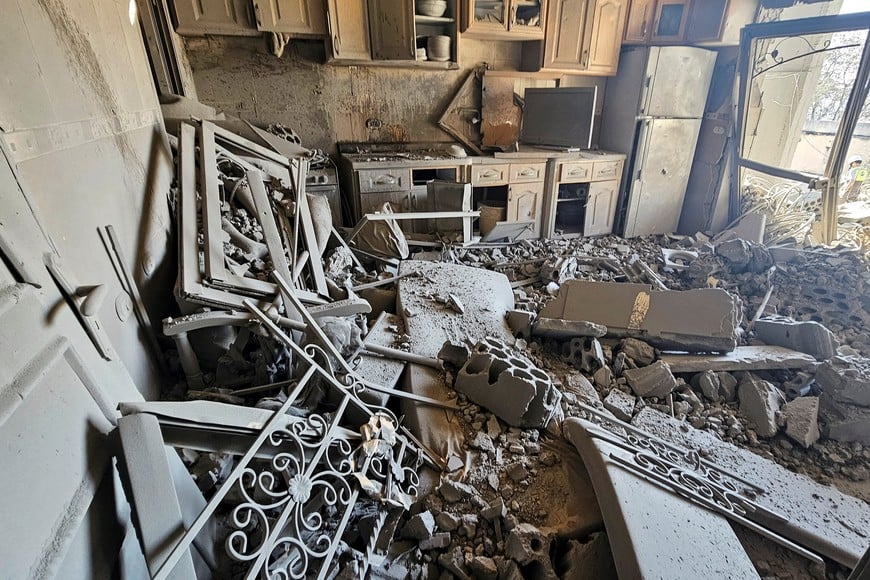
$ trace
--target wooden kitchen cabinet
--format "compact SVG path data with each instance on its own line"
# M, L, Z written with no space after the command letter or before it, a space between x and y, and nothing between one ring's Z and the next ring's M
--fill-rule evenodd
M416 60L416 47L414 3L406 0L368 0L371 49L372 57L377 60Z
M519 222L530 221L534 222L533 237L539 237L540 216L544 192L544 181L536 183L526 183L510 184L508 188L507 209L507 221Z
M260 31L277 32L288 34L312 36L324 36L327 32L325 7L324 0L253 0L253 3L257 26Z
M262 34L256 28L251 0L171 0L171 4L176 32L181 35L189 35L200 36L208 34L219 35L256 36Z
M721 39L723 26L729 7L729 0L631 0L628 10L628 17L623 40L625 44L674 44L704 42L714 42Z
M547 9L546 34L542 42L523 44L522 69L529 71L546 70L578 72L593 75L607 76L616 74L629 0L551 0Z
M462 0L462 33L469 37L502 40L531 40L544 38L546 9L548 0Z
M359 0L327 0L327 20L332 58L336 60L347 60L362 61L371 60L371 50L369 38L369 31L368 12L366 3Z
M585 213L583 234L587 236L603 235L611 233L613 227L618 191L619 180L609 180L611 181L593 182L589 184Z

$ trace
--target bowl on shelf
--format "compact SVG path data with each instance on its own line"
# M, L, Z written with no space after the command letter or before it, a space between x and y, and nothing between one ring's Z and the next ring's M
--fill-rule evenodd
M447 4L446 0L417 0L416 5L416 12L421 15L433 17L439 17L443 16L447 9Z
M450 60L451 52L451 37L444 35L436 35L434 36L429 36L427 42L427 52L429 60L436 61L446 61Z

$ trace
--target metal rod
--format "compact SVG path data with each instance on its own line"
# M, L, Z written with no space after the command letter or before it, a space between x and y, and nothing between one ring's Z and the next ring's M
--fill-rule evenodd
M443 369L441 362L437 359L424 356L376 344L365 343L364 350L370 354L374 354L411 363L425 366L439 370Z

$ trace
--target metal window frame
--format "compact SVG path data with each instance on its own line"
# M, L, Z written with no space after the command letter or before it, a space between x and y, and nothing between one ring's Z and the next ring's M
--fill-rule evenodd
M744 27L741 31L739 73L739 95L737 116L738 138L736 144L737 179L732 180L731 189L732 199L738 199L744 170L753 170L777 177L798 181L822 192L823 243L832 243L836 237L838 184L841 169L845 161L849 142L857 124L857 120L870 88L870 12L854 14L827 16L753 24ZM827 159L824 175L811 175L754 161L742 156L746 129L746 113L748 106L751 81L749 77L753 42L767 38L813 34L826 34L865 29L868 33L858 72Z

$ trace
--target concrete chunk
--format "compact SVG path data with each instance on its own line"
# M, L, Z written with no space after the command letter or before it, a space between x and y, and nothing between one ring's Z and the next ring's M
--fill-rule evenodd
M608 336L640 338L657 348L695 352L728 352L736 348L741 312L737 299L722 289L697 289L685 291L653 291L650 285L569 280L562 285L556 298L547 304L539 313L540 317L593 322L608 327Z
M456 344L450 341L445 341L438 353L437 357L438 359L455 367L460 368L467 362L471 355L470 349L465 344Z
M634 393L639 397L664 397L676 388L676 381L667 363L660 360L648 366L625 370L623 374Z
M561 393L556 389L548 375L536 367L517 351L494 339L485 339L477 344L473 355L456 376L455 385L456 390L465 394L474 402L484 407L512 426L540 428L546 427L558 409Z
M632 396L614 388L603 401L604 407L613 413L619 419L626 422L630 422L633 415L633 411L637 400Z
M816 373L816 381L820 388L838 402L866 407L870 407L870 360L858 357L838 357L832 361L824 363Z
M776 415L785 401L782 393L772 384L758 378L750 373L746 373L738 386L739 410L753 425L758 436L767 438L775 436L779 429L776 419Z
M819 364L812 356L779 346L761 345L763 346L741 346L724 355L710 355L663 353L659 358L668 362L674 373L699 372L707 370L720 371L740 371L790 369L806 369L813 368Z
M818 360L827 360L835 356L840 343L832 332L823 325L814 321L805 321L799 322L786 317L764 317L755 322L754 328L758 338L767 344L781 346L811 355Z
M653 347L646 343L640 340L632 338L625 338L620 344L620 350L628 357L641 366L645 366L651 364L655 359L655 352Z
M576 337L604 337L607 333L607 328L602 325L587 321L579 321L548 318L538 318L533 327L532 334L537 336L562 340L570 339Z
M786 435L806 448L812 446L820 437L818 423L819 401L818 397L800 397L787 403L783 408L782 412L785 419L786 429Z
M527 339L531 336L533 323L536 315L532 312L521 310L509 310L506 314L506 321L510 329L514 336L518 336Z
M471 562L469 566L475 578L478 578L482 580L496 580L498 577L498 567L493 559L485 556L476 556Z
M550 539L536 527L528 523L520 523L509 533L505 546L505 556L523 565L538 560L549 560Z
M707 371L696 374L691 381L692 386L701 391L705 398L716 403L720 398L720 391L721 385L719 376L712 371Z
M405 537L420 541L425 540L431 537L435 528L435 519L430 511L425 511L410 518L404 527L402 531Z

